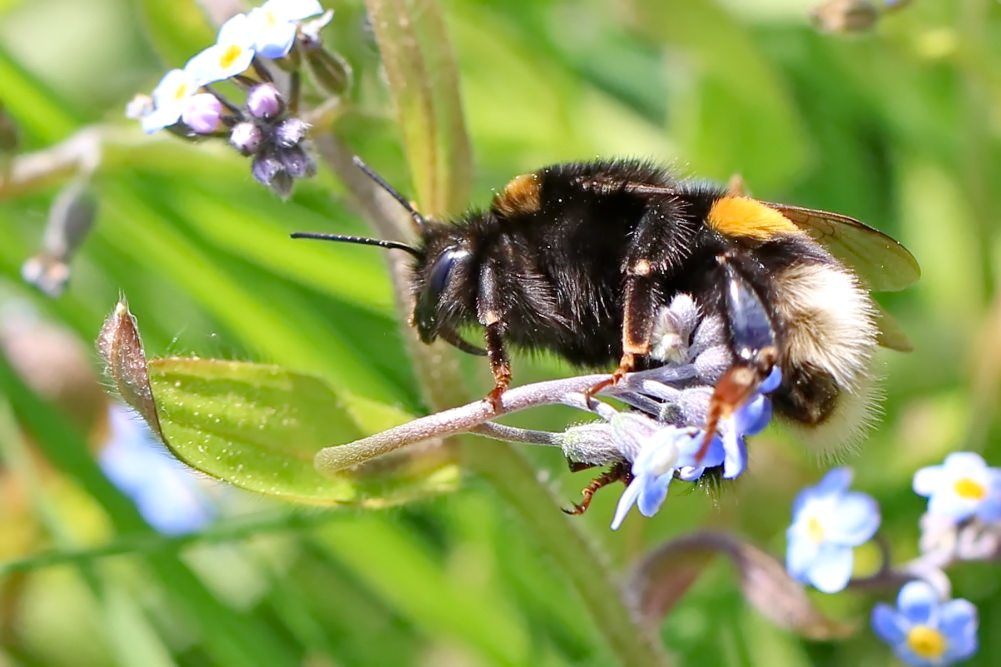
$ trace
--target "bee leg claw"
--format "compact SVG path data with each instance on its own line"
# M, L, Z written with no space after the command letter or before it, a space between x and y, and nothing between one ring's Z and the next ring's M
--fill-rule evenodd
M613 465L609 470L602 473L593 479L582 491L582 501L579 503L572 503L572 507L568 508L561 508L564 513L568 515L581 515L585 513L591 504L594 494L600 489L617 481L622 481L627 484L631 481L632 475L625 463L620 462Z
M593 404L594 396L604 389L608 387L616 385L631 369L623 366L620 366L606 379L590 387L584 391L585 401L590 408Z
M495 412L501 412L503 409L501 398L507 389L507 385L500 385L498 384L489 392L485 398L485 400L489 402L493 408Z

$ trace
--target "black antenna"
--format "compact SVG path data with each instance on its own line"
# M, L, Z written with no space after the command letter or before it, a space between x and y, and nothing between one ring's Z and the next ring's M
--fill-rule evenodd
M390 195L408 211L419 229L423 229L427 223L425 219L413 206L413 205L391 186L380 176L364 163L361 158L357 156L353 156L353 162L359 168L370 178Z
M358 236L307 232L294 232L289 235L295 239L301 238L331 241L352 243L376 246L391 249L397 249L405 251L419 259L423 258L423 254L416 248L403 243Z

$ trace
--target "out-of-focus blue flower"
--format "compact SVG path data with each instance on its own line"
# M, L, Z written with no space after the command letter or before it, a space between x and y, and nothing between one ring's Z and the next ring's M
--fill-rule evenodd
M789 573L797 580L811 584L822 592L831 593L842 590L850 580L853 564L853 548L867 541L875 534L881 521L878 504L865 493L848 491L853 475L850 468L837 468L829 472L816 486L804 489L796 498L793 508L793 521L787 532L787 549L786 566Z
M187 69L175 69L168 72L153 91L152 98L152 110L148 106L141 110L133 106L127 113L142 113L141 121L144 132L151 134L177 123L191 98L197 91L199 84L192 72Z
M689 478L697 479L707 467L717 466L723 463L723 448L719 439L715 438L701 462L695 458L702 445L704 432L693 429L682 429L672 426L664 426L645 438L631 468L633 479L619 500L611 526L614 531L619 527L632 505L636 504L643 515L649 517L657 512L665 500L669 486L676 472L685 469Z
M189 60L185 68L196 80L199 86L227 79L244 72L251 64L255 55L254 45L255 37L254 26L245 14L239 14L230 18L221 26L215 44L207 48Z
M253 46L256 52L264 57L273 59L284 57L290 51L296 35L298 21L323 13L323 8L317 0L269 0L260 7L251 10L248 15L255 38Z
M986 522L1001 521L1001 468L988 467L982 457L975 453L959 452L948 455L942 465L926 467L917 471L912 482L915 493L929 498L928 510L930 514L947 517L959 522L974 515Z
M875 633L885 642L892 646L897 656L906 663L918 667L940 667L964 660L972 656L978 649L977 635L978 617L976 606L964 599L955 599L941 603L933 586L923 581L912 581L902 586L897 599L897 609L881 603L873 609L871 621Z
M111 439L100 452L99 463L107 478L132 500L148 523L161 533L168 535L184 534L196 531L212 520L216 513L215 507L192 472L170 457L154 442L145 426L122 405L113 404L110 410Z

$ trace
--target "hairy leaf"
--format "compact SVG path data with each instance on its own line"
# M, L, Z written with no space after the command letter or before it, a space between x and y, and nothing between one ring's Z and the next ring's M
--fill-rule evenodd
M264 494L306 503L357 503L383 505L424 493L445 491L455 481L455 468L440 453L430 458L407 452L360 466L335 477L321 475L314 466L314 455L323 447L355 440L365 434L358 423L380 426L407 416L389 407L337 393L322 380L272 365L193 358L145 359L135 322L122 300L106 323L98 343L109 373L124 400L139 412L153 431L178 459L198 470L241 487Z

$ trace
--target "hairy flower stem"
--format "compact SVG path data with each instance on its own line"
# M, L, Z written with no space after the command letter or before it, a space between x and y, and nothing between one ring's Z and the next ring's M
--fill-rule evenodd
M596 545L586 538L582 524L558 511L560 502L540 480L522 453L509 443L466 442L462 452L468 468L486 480L517 514L529 535L556 564L558 571L565 573L600 632L610 653L626 665L662 665L668 663L658 638L641 627L634 613L625 604L608 563L600 554ZM317 133L316 146L321 157L340 178L369 222L381 237L404 240L412 235L407 214L353 164L351 154L337 138L327 133ZM408 328L404 336L429 408L439 410L465 403L469 397L461 395L463 383L454 359L439 347L422 345ZM390 254L397 309L401 322L407 322L411 305L406 257Z

